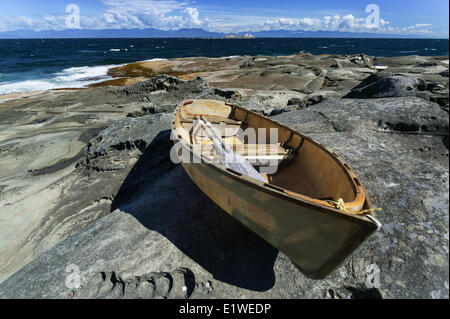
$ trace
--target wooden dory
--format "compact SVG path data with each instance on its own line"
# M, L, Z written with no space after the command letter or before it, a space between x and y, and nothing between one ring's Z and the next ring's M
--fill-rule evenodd
M175 110L176 118L172 126L179 157L185 170L197 186L211 199L225 211L290 258L304 274L312 278L324 278L351 256L360 245L379 229L380 224L374 217L371 202L364 187L352 169L337 155L329 150L323 145L306 136L268 118L240 107L220 101L210 100L183 101ZM223 140L236 152L248 160L257 169L261 169L261 159L252 149L272 149L269 158L278 160L278 170L272 174L261 174L265 182L240 174L233 170L225 167L220 161L211 161L215 152L199 150L198 144L206 145L211 142L206 135L201 138L194 131L195 121L199 116L210 122L222 135ZM262 129L267 131L266 144L249 144L246 138L241 138L237 133L239 129L255 128L259 136ZM274 143L269 141L271 128L278 129L278 140ZM344 205L336 205L340 198ZM268 159L264 153L261 158Z

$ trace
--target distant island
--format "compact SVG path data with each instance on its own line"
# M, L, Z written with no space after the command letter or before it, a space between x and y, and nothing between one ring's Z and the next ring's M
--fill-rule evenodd
M32 31L34 30L24 30L6 31L0 32L0 39L36 39L59 38L223 38L239 39L254 38L420 38L416 35L381 34L365 32L361 33L357 32L323 31L314 31L298 30L294 31L284 30L272 30L252 32L248 31L231 34L207 31L200 28L187 28L176 30L162 30L153 28L139 29L136 28L132 29L78 29L50 30Z
M255 37L255 36L249 33L245 33L244 35L240 35L230 34L222 38L227 39L254 39Z

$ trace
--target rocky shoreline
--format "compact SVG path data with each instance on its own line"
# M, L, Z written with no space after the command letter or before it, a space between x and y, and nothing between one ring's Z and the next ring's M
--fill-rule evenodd
M449 190L448 137L448 83L449 58L414 56L375 59L367 55L319 56L304 53L292 56L267 57L191 58L138 62L109 70L115 79L80 90L55 90L0 97L0 298L378 298L449 298L448 217ZM378 215L383 227L348 263L326 280L311 280L300 274L290 260L223 212L195 186L180 166L169 160L171 112L180 101L191 98L208 98L233 101L311 136L343 157L356 171L366 187L375 205L384 209ZM81 270L81 288L68 289L66 266L74 264ZM367 289L368 267L373 264L380 268L380 287Z

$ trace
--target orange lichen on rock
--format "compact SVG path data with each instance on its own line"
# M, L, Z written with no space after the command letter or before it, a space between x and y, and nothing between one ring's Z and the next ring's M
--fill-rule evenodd
M175 61L167 60L155 60L153 61L148 61L136 62L113 68L109 69L107 74L115 79L89 85L89 87L108 86L123 86L146 80L154 76L163 75L175 76L182 80L190 80L199 75L204 75L204 71L186 69L181 71L178 67L180 63Z
M108 70L108 75L114 77L151 77L160 74L167 74L174 71L173 68L173 64L168 60L157 60L155 61L147 61L130 63L123 66L112 68Z

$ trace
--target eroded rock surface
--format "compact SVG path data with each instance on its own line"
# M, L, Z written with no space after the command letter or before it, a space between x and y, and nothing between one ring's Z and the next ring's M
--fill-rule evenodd
M188 82L172 77L160 76L124 87L100 87L74 91L53 91L13 99L0 103L0 298L381 298L448 298L448 203L449 197L448 150L448 114L444 94L449 85L442 76L448 68L444 58L412 57L375 59L374 63L388 65L392 76L415 77L424 79L411 96L401 97L339 99L378 71L371 68L372 59L364 56L314 56L306 54L294 57L241 57L214 61L198 57L198 65L190 58L177 61L205 77L192 76ZM376 206L383 209L377 215L383 227L350 261L326 280L311 280L302 275L289 259L225 213L199 190L180 166L170 162L170 126L172 110L181 100L200 97L232 101L259 112L311 136L344 158L356 171ZM80 271L81 287L71 287L74 265ZM210 75L205 68L223 65L224 72ZM250 72L254 66L267 74L241 76L241 71ZM291 82L293 75L304 81L295 88ZM227 77L231 84L215 88L210 82L226 83ZM379 286L372 275L379 269ZM429 92L425 98L416 92ZM170 60L164 67L174 67ZM236 78L231 80L234 67Z
M171 144L164 113L119 121L90 142L88 150L77 169L106 180L114 170L97 170L85 164L86 159L98 159L96 166L109 165L111 158L118 163L128 163L132 155L128 147L116 147L140 138L147 140L141 147L141 154L135 165L116 168L128 172L112 202L111 208L114 212L94 222L40 256L0 286L1 297L115 298L139 297L148 298L188 297L193 298L258 297L291 298L417 298L448 297L448 250L445 243L448 227L448 149L443 142L442 133L448 130L448 120L439 105L417 98L393 98L369 100L352 99L328 101L304 109L278 115L273 118L307 133L343 157L358 173L376 206L384 210L377 215L384 226L346 265L326 280L311 280L300 274L291 261L233 219L214 204L195 186L180 165L167 165ZM67 276L66 267L71 264L77 265L82 273L81 288L70 289L65 285ZM380 287L370 288L365 285L372 266L380 269ZM407 133L397 127L409 126ZM388 120L393 126L385 127Z
M101 87L84 90L48 92L25 99L11 100L0 104L0 212L0 281L4 280L47 249L83 228L92 221L108 213L113 199L127 173L126 169L132 167L164 125L168 123L170 115L157 114L153 120L137 123L129 114L140 113L145 108L153 108L155 113L162 111L172 111L181 100L204 96L224 100L227 92L211 87L201 78L185 81L165 76L158 76L148 81L125 87ZM93 176L89 171L107 171L105 175ZM100 132L119 120L122 122L97 136ZM113 157L125 151L128 157L124 162L121 156ZM86 167L86 171L74 169L76 165ZM140 131L133 125L139 125ZM106 159L103 163L99 158Z
M427 86L425 80L419 77L410 76L394 75L389 72L380 72L370 76L362 82L344 97L353 98L373 98L392 97L415 96L420 96L420 92L425 91Z

